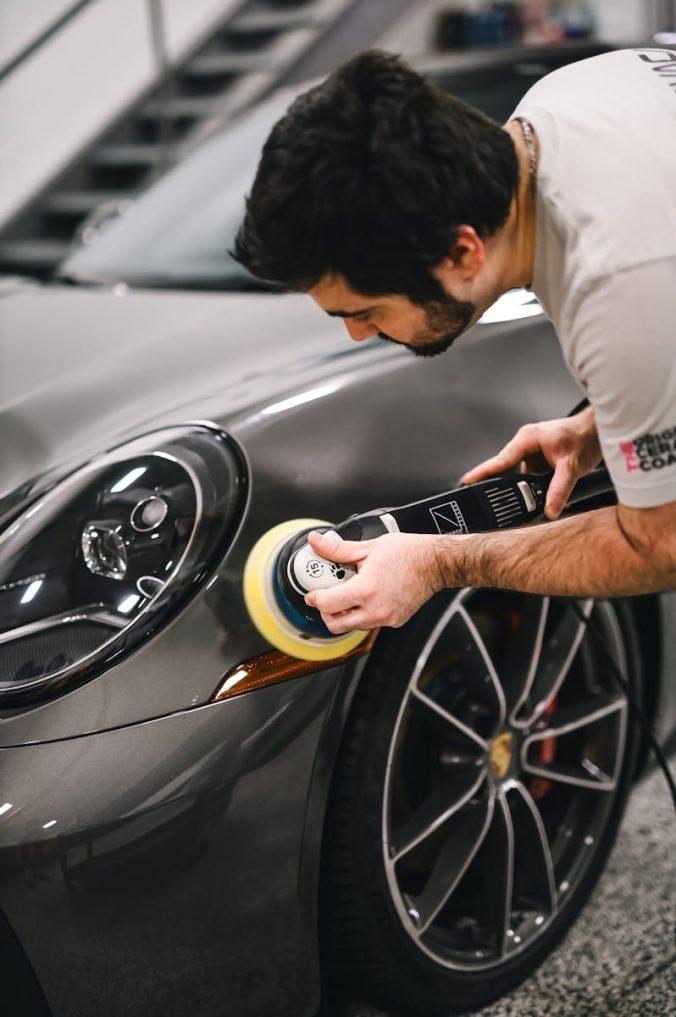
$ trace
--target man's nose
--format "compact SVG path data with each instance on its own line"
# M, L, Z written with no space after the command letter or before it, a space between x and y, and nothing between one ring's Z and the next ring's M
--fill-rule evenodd
M344 323L351 338L356 341L362 341L378 334L378 327L369 321L356 321L352 319L344 319Z

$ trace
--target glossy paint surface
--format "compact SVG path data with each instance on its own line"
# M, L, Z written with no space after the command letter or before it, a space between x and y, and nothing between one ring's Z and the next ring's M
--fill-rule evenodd
M327 709L336 688L336 670L256 694L106 733L0 751L4 799L12 805L0 822L0 883L3 909L28 951L55 1017L72 1017L76 1014L170 1014L230 1012L245 1016L304 1014L313 999L316 944L313 933L313 883L299 887L307 813L307 785Z

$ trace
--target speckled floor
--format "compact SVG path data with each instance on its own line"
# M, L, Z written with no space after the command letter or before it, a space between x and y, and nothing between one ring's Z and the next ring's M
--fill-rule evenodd
M478 1013L475 1017L674 1017L676 1013L676 952L674 948L674 922L676 906L676 823L664 776L656 770L635 787L611 861L590 902L568 936L544 966L519 989ZM353 1003L344 1017L397 1017ZM676 757L671 758L672 771L676 769Z

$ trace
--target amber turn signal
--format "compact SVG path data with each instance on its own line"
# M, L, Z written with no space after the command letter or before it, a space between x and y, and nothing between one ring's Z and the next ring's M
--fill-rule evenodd
M210 702L216 702L270 685L332 668L352 658L369 652L374 644L378 630L373 630L361 644L337 658L324 661L309 661L295 658L276 650L263 654L233 668L224 676L211 698Z

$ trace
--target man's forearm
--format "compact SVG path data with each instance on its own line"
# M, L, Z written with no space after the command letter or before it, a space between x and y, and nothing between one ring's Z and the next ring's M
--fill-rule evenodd
M623 528L617 507L608 507L553 522L520 529L438 538L438 565L446 587L475 586L508 588L530 593L572 596L606 597L634 595L673 588L676 583L676 568L670 546L663 549L636 547Z

